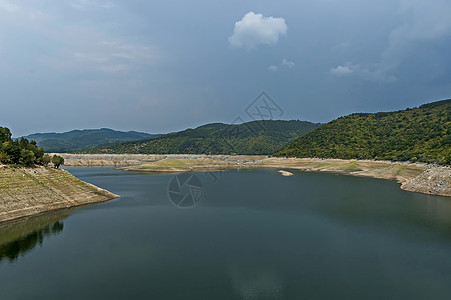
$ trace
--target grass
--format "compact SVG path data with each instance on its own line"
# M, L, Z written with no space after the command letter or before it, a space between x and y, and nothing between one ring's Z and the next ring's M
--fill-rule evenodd
M352 163L342 164L333 164L329 163L319 164L314 165L313 168L317 169L326 170L334 170L353 171L360 171L364 170L359 167L357 162L350 162Z
M364 170L360 168L357 166L357 163L351 163L349 164L345 164L347 165L340 166L340 169L347 171L360 171Z
M188 168L188 165L184 161L171 159L167 159L159 161L141 165L136 167L136 168L141 169L153 169L172 168L177 168L184 169Z

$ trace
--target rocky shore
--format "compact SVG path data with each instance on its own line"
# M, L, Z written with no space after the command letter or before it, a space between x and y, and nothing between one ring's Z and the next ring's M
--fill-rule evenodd
M73 176L68 172L63 170L40 167L32 168L15 168L7 166L0 166L0 222L2 222L33 215L54 210L71 208L79 206L107 201L119 197L119 196L90 184L82 181Z
M434 167L429 167L428 169L411 180L404 183L401 186L402 189L410 191L423 193L435 195L447 196L451 196L451 167L444 167L436 166Z

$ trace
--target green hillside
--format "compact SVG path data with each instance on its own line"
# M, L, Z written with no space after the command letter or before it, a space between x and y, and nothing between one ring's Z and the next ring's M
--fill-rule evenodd
M269 154L273 153L288 143L320 126L319 124L302 121L271 121L256 121L235 125L230 125L219 123L208 124L194 129L189 129L179 132L167 134L154 139L120 144L112 146L102 147L89 151L89 153L117 153L122 154L126 153L153 154L177 154L181 153L186 154Z
M275 156L288 157L309 157L349 159L353 158L364 159L381 159L385 160L435 162L446 164L451 164L451 125L450 120L451 100L444 100L423 105L417 108L391 112L369 113L357 113L336 119L299 138L294 142L286 146L276 153Z
M75 130L63 133L38 133L27 136L24 138L35 140L39 147L44 147L47 152L83 152L100 146L111 145L129 141L133 141L158 136L134 131L125 132L117 131L105 128L100 129L86 130Z

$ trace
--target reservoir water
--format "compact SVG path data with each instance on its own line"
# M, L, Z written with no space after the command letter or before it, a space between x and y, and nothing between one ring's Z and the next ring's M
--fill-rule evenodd
M274 170L236 171L179 175L158 175L134 173L108 168L67 168L74 176L123 196L113 201L66 211L60 211L0 225L0 299L304 299L451 299L451 199L402 191L396 182L383 180L329 174L294 172L294 176L284 177Z

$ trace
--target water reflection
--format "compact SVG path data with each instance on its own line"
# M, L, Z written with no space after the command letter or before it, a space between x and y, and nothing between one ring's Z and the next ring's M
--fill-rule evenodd
M24 256L38 246L41 246L46 238L60 234L64 228L64 223L61 221L69 216L67 215L53 214L27 218L1 224L0 225L0 263L5 262L15 263L19 258Z

